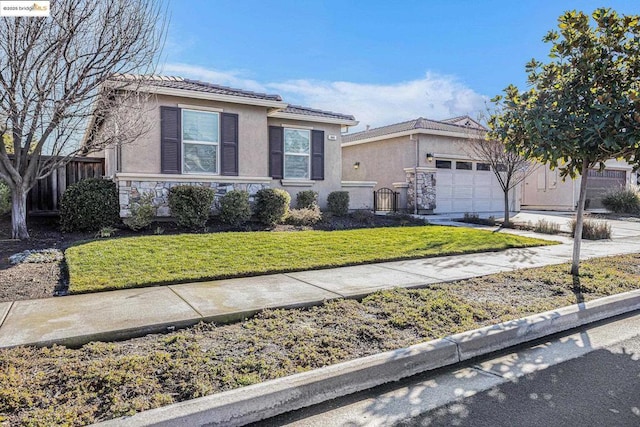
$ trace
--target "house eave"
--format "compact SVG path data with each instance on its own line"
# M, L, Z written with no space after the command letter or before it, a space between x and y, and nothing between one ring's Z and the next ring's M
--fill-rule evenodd
M391 133L374 137L360 139L355 141L343 142L340 146L345 147L369 143L384 140L406 136L417 135L415 134L445 136L466 139L474 136L472 134L465 132L458 132L429 129L412 129L404 131ZM475 136L479 138L480 134Z
M291 119L289 120L305 121L322 123L335 124L346 126L355 126L359 124L359 122L355 120L344 119L325 117L316 116L300 114L288 113L280 111L276 111L268 113L268 117L272 118Z

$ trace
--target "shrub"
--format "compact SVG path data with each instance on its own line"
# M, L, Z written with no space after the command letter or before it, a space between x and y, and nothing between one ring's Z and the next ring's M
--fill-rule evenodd
M466 223L481 225L494 226L495 224L495 217L491 216L487 218L481 218L478 213L473 213L465 212L463 218L459 221Z
M306 226L310 226L315 224L322 219L322 214L319 207L316 205L312 205L311 207L307 208L294 209L290 210L286 218L286 222L293 225Z
M10 190L8 186L4 181L0 180L0 216L4 215L11 211L11 194Z
M220 199L219 204L220 211L219 215L221 222L235 226L239 226L245 223L250 219L252 214L249 199L249 194L247 191L233 190L227 193Z
M348 213L349 205L349 193L346 191L334 191L329 194L327 200L327 207L329 211L333 214L337 216L344 216Z
M539 219L533 229L534 232L542 233L547 234L558 234L560 231L560 225L557 223L545 220L546 219Z
M256 202L255 206L257 219L262 223L270 226L278 223L284 221L288 212L291 198L289 194L285 190L279 189L272 189L268 188L260 190L256 193Z
M318 204L318 193L312 190L305 190L297 193L296 205L297 209L302 209L311 208Z
M120 222L119 212L120 208L116 184L112 181L103 179L89 178L69 186L65 191L61 199L60 208L61 227L63 231L97 231L104 227L110 227Z
M640 196L637 190L629 188L630 189L621 189L610 192L602 199L603 206L614 213L626 213L631 214L636 213L640 213Z
M179 226L191 229L203 229L209 217L211 211L211 207L215 196L214 191L209 188L185 185L181 185L170 188L168 200L171 213Z
M131 209L131 216L122 221L131 229L135 231L148 228L151 224L155 216L155 208L153 204L154 193L146 193L140 197L139 202L133 205Z
M583 225L582 239L594 240L609 239L611 236L611 227L609 223L602 221L584 220ZM574 236L575 234L576 221L575 219L570 222L571 230L571 235Z

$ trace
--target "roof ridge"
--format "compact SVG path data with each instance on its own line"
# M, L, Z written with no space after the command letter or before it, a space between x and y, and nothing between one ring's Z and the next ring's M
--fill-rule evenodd
M341 113L336 112L328 110L325 110L309 107L293 104L288 104L288 108L293 108L305 110L312 112L333 115L337 116L348 117L353 120L356 118L352 115Z
M270 94L252 91L221 85L193 79L187 79L189 78L181 80L188 83L196 84L216 89L221 89L225 90L234 91L250 95L275 98L278 102L283 100L279 94Z

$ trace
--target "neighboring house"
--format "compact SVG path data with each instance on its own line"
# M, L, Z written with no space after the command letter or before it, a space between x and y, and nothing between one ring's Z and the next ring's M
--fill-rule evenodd
M298 191L311 190L318 192L321 207L325 206L327 196L330 192L344 189L350 192L350 209L370 208L372 183L342 182L341 131L358 124L353 116L286 104L280 96L250 92L177 77L152 76L146 78L142 90L153 95L153 102L146 111L153 125L151 131L134 142L107 149L104 153L106 174L118 183L122 216L129 216L132 203L136 203L142 193L154 192L158 216L170 215L167 202L168 190L174 185L183 184L211 187L220 196L233 189L247 190L252 197L261 188L283 188L291 194L294 205Z
M420 118L351 134L343 135L343 179L358 181L377 181L376 189L389 188L399 193L399 208L412 213L442 213L487 212L502 211L504 207L504 194L489 165L473 158L468 147L469 138L481 137L483 127L467 115L439 121ZM511 209L515 211L519 210L518 191L511 195L512 204Z
M542 165L526 178L523 184L521 206L526 209L547 210L561 210L572 211L576 209L579 197L580 185L579 177L575 179L567 178L563 181L560 177L558 168L552 169L546 166ZM596 169L590 170L588 175L586 201L587 209L600 209L604 207L601 202L604 195L614 190L637 184L637 174L633 172L633 167L624 161L610 160L604 163L606 167L602 172Z

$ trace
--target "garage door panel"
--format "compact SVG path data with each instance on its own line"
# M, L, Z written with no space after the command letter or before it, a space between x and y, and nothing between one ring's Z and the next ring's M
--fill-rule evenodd
M436 213L453 212L478 212L499 211L503 209L503 193L494 175L485 171L439 170L438 169L436 187Z

